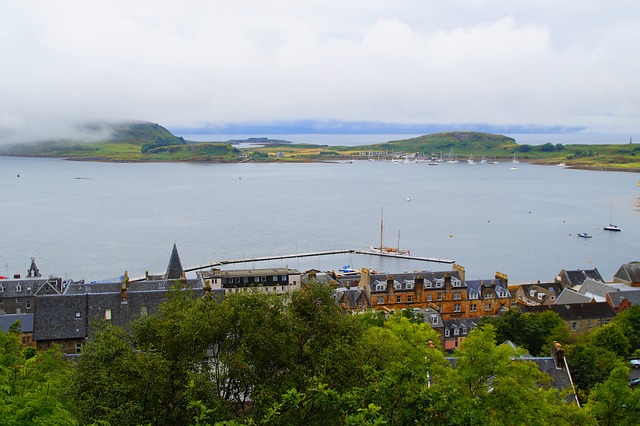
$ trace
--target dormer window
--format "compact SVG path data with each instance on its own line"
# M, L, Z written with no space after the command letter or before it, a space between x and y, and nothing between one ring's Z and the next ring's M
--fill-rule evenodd
M425 280L424 284L426 288L432 288L432 283L430 281L426 280Z
M16 287L16 291L18 292L22 292L22 288L23 289L21 284L18 284Z
M0 284L0 292L4 292L5 290L4 285L2 284Z

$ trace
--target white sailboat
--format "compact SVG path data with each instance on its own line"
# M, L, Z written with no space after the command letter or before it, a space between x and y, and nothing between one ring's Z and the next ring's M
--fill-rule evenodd
M622 231L620 230L622 229L618 226L611 223L612 215L612 206L611 204L610 213L610 223L609 225L604 227L604 230L618 232Z
M403 249L400 248L400 231L398 231L398 243L397 247L391 247L383 245L383 232L384 228L383 217L383 208L381 208L380 234L380 245L377 247L370 246L370 250L372 253L392 255L410 255L409 250Z

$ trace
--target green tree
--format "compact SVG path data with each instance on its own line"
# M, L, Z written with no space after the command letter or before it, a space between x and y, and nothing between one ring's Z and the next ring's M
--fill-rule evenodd
M619 326L620 326L623 332L627 338L631 346L631 352L640 349L640 305L635 305L616 315L613 322Z
M628 384L629 367L623 366L619 366L614 369L606 381L595 386L589 395L588 403L586 408L591 410L598 421L598 424L603 426L626 425L635 425L640 424L640 418L637 416L640 411L640 388L632 389Z
M621 357L628 357L630 350L630 345L628 340L623 331L622 326L617 323L613 322L597 328L590 333L590 340L593 345L606 349Z
M19 323L8 332L0 332L0 419L3 424L11 425L34 424L63 424L72 425L78 423L71 411L71 402L65 392L69 384L71 368L57 347L30 356L30 351L23 351L20 341Z

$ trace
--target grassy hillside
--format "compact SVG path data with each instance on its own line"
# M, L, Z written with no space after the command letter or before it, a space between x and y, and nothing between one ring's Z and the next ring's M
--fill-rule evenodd
M177 137L159 124L146 122L127 122L114 124L94 124L86 126L82 129L89 136L97 134L107 135L96 141L84 140L56 140L8 146L1 152L5 155L55 157L70 158L78 160L113 161L235 161L239 159L240 152L227 143L194 143L190 144L181 137Z
M265 142L264 147L235 149L230 142L217 142L195 143L176 136L158 124L145 122L128 122L115 124L96 124L88 126L81 130L104 135L99 141L79 141L59 140L5 147L0 154L7 155L54 157L99 161L213 161L218 162L263 161L295 162L366 158L375 153L376 158L390 158L396 155L417 153L424 156L441 156L446 159L450 155L463 160L473 155L478 161L481 157L503 159L511 159L515 153L521 160L544 164L566 163L567 166L593 169L640 171L640 145L566 145L549 143L542 145L519 145L513 138L489 133L460 131L439 133L401 140L351 147L302 144L264 138L252 138L249 142Z

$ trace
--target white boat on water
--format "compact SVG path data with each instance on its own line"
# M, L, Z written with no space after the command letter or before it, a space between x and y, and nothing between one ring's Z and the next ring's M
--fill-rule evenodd
M398 255L410 255L410 251L406 249L400 249L400 231L398 231L398 243L397 247L391 247L383 245L383 232L384 228L383 219L383 208L381 208L380 234L380 244L378 247L370 246L370 251L377 254Z
M618 226L611 223L612 213L612 206L611 204L610 215L610 223L609 225L604 227L604 230L618 232L622 231L620 230L622 229Z
M518 156L515 154L514 154L512 162L515 163L519 163Z
M587 238L592 238L592 236L585 232L582 232L577 234L578 237Z

